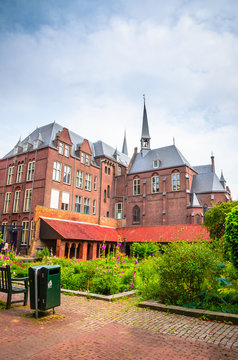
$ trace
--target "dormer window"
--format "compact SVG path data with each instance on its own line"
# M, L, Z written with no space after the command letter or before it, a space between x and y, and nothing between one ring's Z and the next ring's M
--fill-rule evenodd
M160 164L160 160L154 160L153 163L153 168L159 168Z
M58 149L59 154L63 155L63 152L64 146L62 142L59 142Z

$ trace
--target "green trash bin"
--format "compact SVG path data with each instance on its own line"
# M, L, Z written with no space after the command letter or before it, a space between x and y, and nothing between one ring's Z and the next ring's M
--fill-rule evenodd
M30 267L28 272L29 274L29 280L30 298L30 305L31 309L36 309L36 303L35 299L36 289L36 280L37 282L37 286L38 304L38 309L40 309L40 301L42 297L42 295L40 292L40 280L41 282L40 273L40 269L41 269L43 265L39 265L41 266L34 266ZM37 281L36 278L36 272L37 274Z
M60 305L60 266L58 265L49 266L45 265L40 266L34 266L29 269L30 296L30 303L31 309L34 309L44 311L55 307ZM37 293L38 302L36 305L35 297ZM37 304L37 309L35 308Z

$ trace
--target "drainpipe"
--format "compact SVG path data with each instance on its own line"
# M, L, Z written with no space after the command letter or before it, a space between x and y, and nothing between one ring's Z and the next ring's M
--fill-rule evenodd
M73 170L74 175L72 183L73 185L72 196L71 207L71 211L73 211L73 206L74 196L74 192L76 177L75 179L76 169L76 158L74 158L74 172Z
M9 160L7 157L6 168L5 173L5 177L3 186L2 199L1 204L0 219L1 219L3 209L4 199L4 195L6 183L7 176L8 160Z
M36 148L35 157L35 165L34 174L32 182L32 192L30 208L29 215L29 225L27 241L27 251L28 253L29 245L29 241L31 233L31 219L32 209L33 197L34 189L34 185L36 170L37 151L37 150Z
M102 159L100 159L100 169L99 184L99 192L98 207L98 224L100 224L101 208L101 195L102 179L102 163L105 161Z

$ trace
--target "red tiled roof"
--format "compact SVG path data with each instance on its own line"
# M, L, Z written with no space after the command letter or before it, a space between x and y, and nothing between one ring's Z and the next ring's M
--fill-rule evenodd
M141 242L145 241L162 242L166 243L173 241L179 241L183 240L191 242L199 239L210 240L209 234L203 226L199 225L171 225L136 227L113 228L92 224L88 224L74 221L53 219L41 217L41 219L45 222L60 235L61 238L78 240L111 241L116 242L125 240L128 242Z
M61 238L68 239L80 240L109 241L113 241L118 242L118 236L117 232L115 228L111 228L98 225L81 223L79 222L62 220L45 218L40 218L45 222L59 234Z
M209 234L203 226L199 225L163 225L161 226L156 226L134 227L128 227L117 229L118 233L122 240L126 238L126 242L141 242L145 241L160 242L164 242L179 241L183 240L191 242L199 239L210 240Z

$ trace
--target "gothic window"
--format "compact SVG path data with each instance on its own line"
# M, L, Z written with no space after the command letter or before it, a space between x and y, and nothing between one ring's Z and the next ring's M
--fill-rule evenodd
M140 193L140 179L134 179L133 182L133 195L139 195Z
M140 223L140 208L136 205L133 209L133 223Z
M177 173L173 173L172 176L172 191L179 191L180 189L180 173L176 172Z
M159 176L157 175L158 176L153 176L151 179L152 193L158 193L159 191Z

